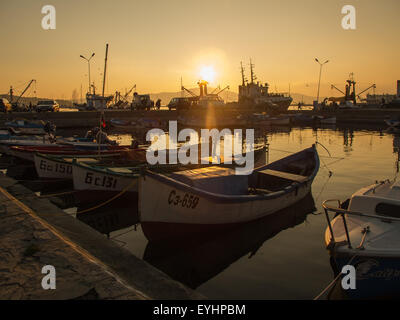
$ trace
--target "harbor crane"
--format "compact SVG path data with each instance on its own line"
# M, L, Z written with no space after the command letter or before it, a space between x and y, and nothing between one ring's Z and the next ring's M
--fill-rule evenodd
M188 89L186 88L182 85L181 88L181 90L188 92L191 96L196 97L197 97L197 95Z
M361 94L367 91L372 88L375 89L376 89L376 84L374 84L372 85L366 89L362 91L358 94L357 93L357 97L361 100L362 100L360 96Z
M37 82L36 81L35 79L32 79L25 88L22 92L20 96L19 96L14 104L16 106L17 106L19 101L25 93L29 88L33 82Z
M230 87L229 86L228 84L227 86L215 94L218 95L224 91L227 90L229 90Z

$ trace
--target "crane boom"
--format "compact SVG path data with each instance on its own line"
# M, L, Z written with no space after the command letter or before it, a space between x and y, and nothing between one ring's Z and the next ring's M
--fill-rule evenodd
M125 93L124 98L125 100L128 96L132 91L132 90L136 88L136 83L132 88Z
M376 89L374 88L376 88L376 84L374 84L372 85L366 89L362 91L358 94L357 95L360 99L360 95L365 92L372 88Z
M34 81L37 81L34 79L32 79L28 84L21 94L18 98L16 102L17 105L19 101L21 99L24 94L29 88Z
M183 86L182 85L181 89L187 92L194 97L196 97L198 96L191 91L187 89Z
M337 88L336 86L332 85L331 84L331 89L335 89L342 93L342 94L346 95L343 91Z
M218 95L227 89L229 89L229 85L227 86L218 92L217 91L217 95Z

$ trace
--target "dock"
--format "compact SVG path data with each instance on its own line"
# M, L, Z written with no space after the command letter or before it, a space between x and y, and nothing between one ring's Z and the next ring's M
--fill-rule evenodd
M5 128L4 123L11 120L18 119L37 120L50 121L59 128L87 128L99 125L100 112L96 111L77 111L75 112L44 112L42 113L30 112L0 113L0 128ZM400 117L400 109L366 109L350 109L323 111L301 110L289 110L284 114L294 115L299 113L309 115L332 117L330 116L336 116L338 124L362 124L385 125L384 120L394 118ZM197 118L205 117L207 110L199 109L186 111L168 110L143 110L139 111L121 110L107 110L105 113L106 122L114 118L128 120L136 120L141 118L152 119L162 121L176 120L180 117ZM252 114L261 111L253 109L245 109L238 107L233 108L223 107L213 109L213 116L217 119L219 118L224 119L228 118L235 119L240 115Z
M84 299L121 299L132 300L167 299L205 299L202 295L173 280L166 275L88 226L66 213L46 199L41 198L12 178L0 173L0 281L1 285L0 299ZM47 265L54 266L56 273L56 288L44 290L42 286L42 279L47 275L42 273L42 268Z

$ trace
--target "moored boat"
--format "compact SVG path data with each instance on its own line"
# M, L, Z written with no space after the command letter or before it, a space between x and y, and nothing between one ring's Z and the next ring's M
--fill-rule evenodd
M83 162L93 164L99 164L106 159L112 159L120 155L120 152L108 153L105 154L104 151L100 155L96 154L91 154L85 155L84 153L80 154L70 155L60 155L56 156L47 154L34 153L34 158L35 168L39 178L60 179L72 179L72 167L74 161L79 162Z
M337 121L336 117L321 117L323 118L319 118L320 123L323 124L332 124L330 125L336 124L336 119Z
M139 189L139 209L141 225L145 235L150 241L161 241L166 238L179 238L195 233L203 233L213 229L224 228L259 219L293 204L310 192L312 182L319 169L319 158L315 146L312 147L267 165L257 168L249 175L235 175L233 170L229 168L214 166L192 170L181 171L170 174L161 174L147 169L140 178ZM157 189L157 193L152 192Z
M45 128L45 124L44 122L39 120L39 121L32 120L30 121L22 119L23 120L19 120L9 121L5 123L5 126L17 134L23 134L42 135L46 133Z
M342 204L338 200L328 200L323 203L328 224L325 234L325 243L330 254L332 265L337 276L345 265L355 267L355 288L343 290L348 298L361 299L398 297L400 293L400 250L398 245L400 237L400 182L385 180L365 187L354 193L349 200ZM337 213L330 222L329 212ZM337 206L330 205L332 201L338 204Z

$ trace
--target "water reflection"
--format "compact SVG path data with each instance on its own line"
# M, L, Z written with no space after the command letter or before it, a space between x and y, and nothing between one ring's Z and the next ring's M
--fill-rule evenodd
M262 246L264 242L273 237L281 231L299 224L305 221L307 215L315 211L315 204L312 195L308 194L306 197L294 205L262 219L241 225L234 229L229 231L205 238L195 239L189 242L181 243L171 243L165 242L162 244L149 242L146 247L143 259L164 272L176 280L181 282L194 289L211 279L237 260L247 254L250 260Z

